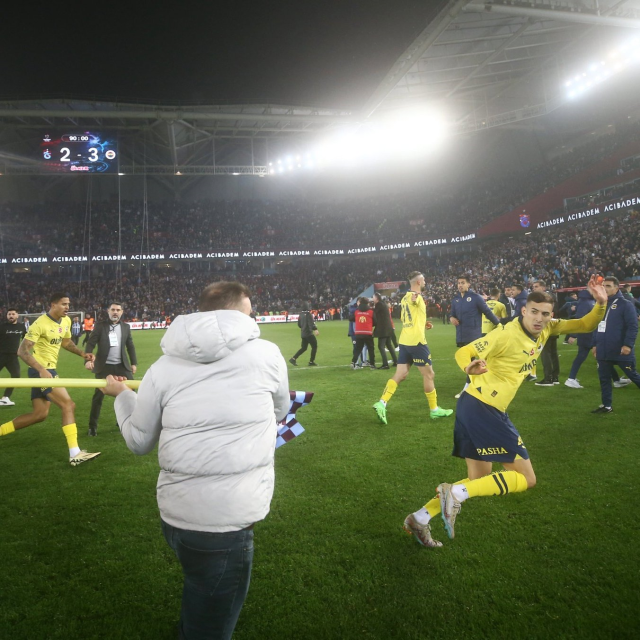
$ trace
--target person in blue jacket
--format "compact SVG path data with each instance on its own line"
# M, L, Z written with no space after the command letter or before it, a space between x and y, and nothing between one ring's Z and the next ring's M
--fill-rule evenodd
M574 291L569 293L564 303L560 308L558 312L558 317L563 317L563 313L567 319L571 319L575 318L575 314L577 309L577 292ZM564 339L563 344L569 344L569 336L565 335Z
M522 308L526 307L526 303L527 297L529 292L524 287L521 283L514 283L511 288L514 295L514 299L513 314L511 320L518 318L522 315Z
M495 325L500 324L500 320L495 316L482 296L470 289L470 281L467 275L462 275L457 278L458 293L454 297L451 304L450 322L456 327L456 344L459 349L482 337L482 319L483 315ZM464 390L470 384L468 375ZM457 399L460 394L455 395Z
M577 378L578 371L587 358L594 345L594 336L595 332L592 333L568 335L570 345L577 342L578 348L578 352L572 364L569 376L565 383L567 387L578 389L584 388ZM574 319L580 319L590 312L596 302L587 289L579 291L577 301L574 303L576 307L574 314ZM632 382L629 378L620 377L616 371L612 367L612 374L613 386L617 388L621 388Z
M636 370L635 343L638 332L638 318L633 304L623 296L619 289L619 282L617 278L612 276L606 276L603 283L608 296L607 308L603 319L594 333L595 348L601 391L601 405L591 413L612 413L612 388L611 375L615 365L620 366L630 380L640 388L640 375Z
M577 379L577 375L580 368L588 356L593 346L593 333L571 335L568 336L570 345L577 341L578 348L578 352L572 364L568 379L565 381L565 385L571 388L583 388ZM583 317L593 309L595 301L587 289L578 291L578 298L575 304L574 318L579 319Z

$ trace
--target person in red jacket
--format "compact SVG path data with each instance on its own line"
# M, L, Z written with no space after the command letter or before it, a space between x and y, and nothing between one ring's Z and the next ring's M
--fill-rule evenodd
M373 310L370 305L370 301L364 297L358 299L358 306L351 319L354 323L354 331L355 341L352 359L351 368L356 369L356 364L364 346L367 347L369 355L369 367L375 370L375 351L373 338L374 316Z

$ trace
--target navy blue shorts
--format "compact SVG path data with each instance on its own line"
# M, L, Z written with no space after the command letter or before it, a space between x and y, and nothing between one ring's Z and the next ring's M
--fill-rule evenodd
M42 388L31 388L31 399L33 400L39 398L49 401L48 394L52 392L52 387L44 387ZM38 371L30 367L28 369L28 378L40 378L40 375ZM51 373L54 378L58 378L59 377L55 369L46 369Z
M415 346L411 346L400 344L398 358L397 360L398 364L414 364L419 367L432 364L430 351L427 345L420 344Z
M517 459L529 459L529 455L516 428L510 420L508 415L468 394L463 392L457 404L454 431L454 444L452 455L457 457L490 462L513 462Z

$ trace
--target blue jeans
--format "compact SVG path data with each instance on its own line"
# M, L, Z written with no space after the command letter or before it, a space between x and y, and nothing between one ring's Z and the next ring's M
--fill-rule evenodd
M569 376L570 379L576 379L579 370L581 366L587 358L591 350L591 348L579 345L578 346L578 352L572 364Z
M231 638L249 588L253 556L253 529L222 533L211 533L178 529L161 520L163 533L169 545L174 551L182 566L184 578L180 624L180 640L226 640Z

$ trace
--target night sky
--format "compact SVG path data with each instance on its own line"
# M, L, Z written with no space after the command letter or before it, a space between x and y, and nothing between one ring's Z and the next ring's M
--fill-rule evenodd
M23 2L13 6L3 17L1 98L69 97L180 102L292 104L350 109L360 109L399 56L427 24L441 3L416 0L328 0L316 3L287 0L253 3L244 1L154 3L137 1L122 9L113 3L76 4Z

